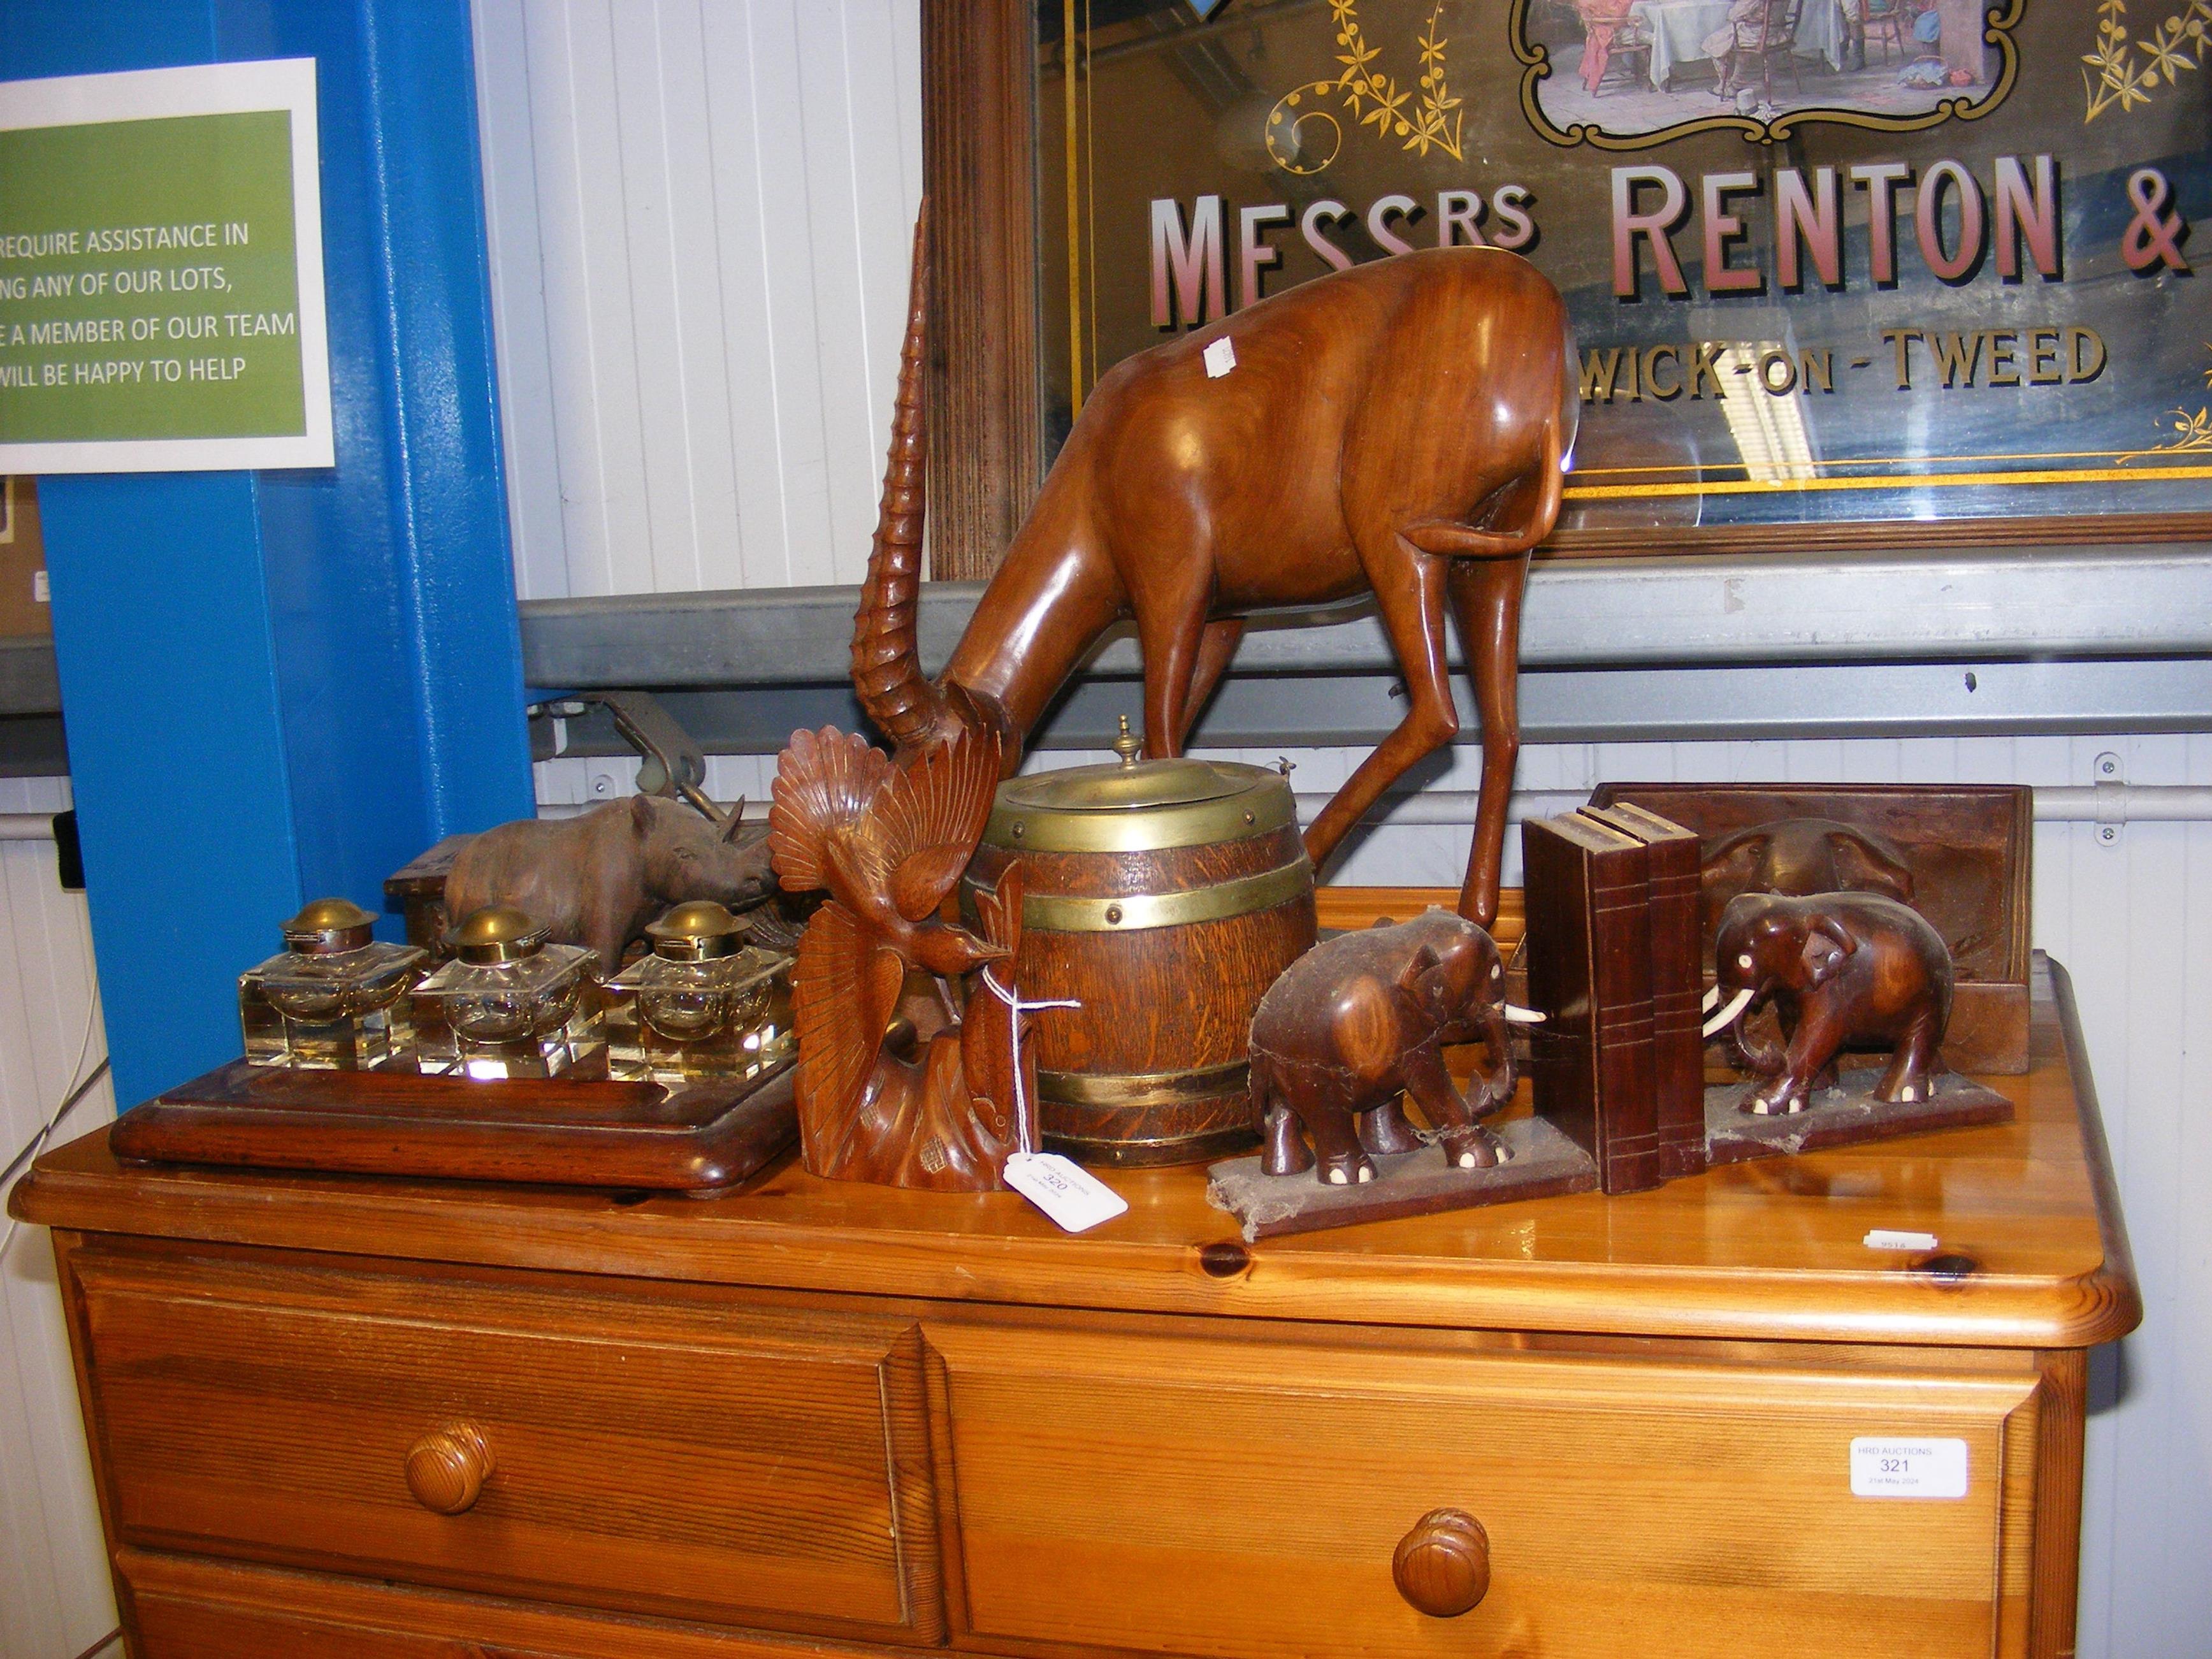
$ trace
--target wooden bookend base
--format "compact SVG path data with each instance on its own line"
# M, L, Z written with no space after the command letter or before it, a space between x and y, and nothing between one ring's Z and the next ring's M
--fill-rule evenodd
M1874 1099L1870 1090L1880 1074L1874 1067L1843 1072L1843 1086L1819 1091L1806 1109L1793 1115L1760 1116L1739 1109L1757 1086L1757 1079L1710 1085L1705 1091L1709 1164L1717 1165L1768 1157L1801 1153L1917 1133L2011 1121L2015 1112L2011 1100L1960 1074L1946 1072L1935 1076L1931 1098L1911 1103L1885 1103Z
M1245 1241L1387 1219L1596 1189L1597 1170L1588 1155L1547 1121L1531 1117L1488 1126L1513 1153L1508 1162L1491 1169L1465 1170L1447 1165L1438 1147L1426 1146L1411 1153L1373 1157L1375 1180L1351 1186L1328 1186L1316 1180L1312 1171L1279 1176L1265 1175L1257 1155L1212 1164L1206 1198L1212 1206L1239 1218Z
M790 1063L761 1079L674 1085L583 1078L532 1081L476 1081L404 1073L307 1071L251 1066L239 1060L130 1110L115 1123L111 1143L117 1156L135 1160L720 1194L734 1188L789 1146L797 1135Z

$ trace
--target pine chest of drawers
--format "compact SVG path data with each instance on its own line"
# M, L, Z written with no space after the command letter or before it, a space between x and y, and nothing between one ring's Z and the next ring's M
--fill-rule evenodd
M2087 1347L2130 1329L2139 1307L2063 981L2043 978L2030 1074L1996 1081L2020 1105L2014 1124L1714 1173L1633 1198L1570 1197L1243 1246L1191 1169L1115 1173L1132 1212L1088 1237L1066 1238L1012 1195L949 1198L817 1182L787 1164L749 1192L715 1201L120 1165L97 1134L45 1158L15 1204L54 1230L103 1512L131 1650L142 1659L324 1654L402 1659L894 1654L922 1647L1048 1659L1134 1652L1216 1656L1978 1655L2071 1652ZM1863 1491L1881 1459L1934 1445L1945 1472L1915 1495ZM1933 1255L1869 1249L1871 1227L1936 1234Z

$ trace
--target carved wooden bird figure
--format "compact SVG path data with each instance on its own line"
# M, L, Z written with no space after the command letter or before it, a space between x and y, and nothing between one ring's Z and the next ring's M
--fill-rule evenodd
M795 732L778 769L769 822L771 856L783 887L794 892L823 889L906 961L944 978L955 978L1006 955L1004 950L938 919L938 911L970 858L989 813L999 775L1000 744L995 736L969 732L900 769L857 733L848 737L826 727L820 733Z
M988 817L1000 769L997 738L971 730L899 769L857 735L798 732L779 760L769 823L774 868L787 889L830 891L802 936L793 984L801 1056L797 1092L805 1165L816 1174L948 1190L983 1190L1000 1185L999 1167L1019 1142L1018 1108L1026 1093L1013 1076L1016 1009L1010 992L973 998L962 1024L938 1030L912 1060L888 1042L909 966L950 979L1012 957L1018 936L1019 883L1013 880L981 905L987 939L939 920L936 913L967 863Z

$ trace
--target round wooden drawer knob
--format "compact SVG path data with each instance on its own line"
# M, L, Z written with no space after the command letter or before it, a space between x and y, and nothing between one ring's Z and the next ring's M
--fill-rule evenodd
M1394 1582L1407 1603L1421 1613L1438 1619L1464 1614L1481 1601L1491 1583L1489 1543L1482 1525L1465 1511L1446 1508L1432 1510L1417 1522L1398 1545L1392 1563Z
M406 1455L405 1475L410 1492L423 1506L441 1514L458 1515L474 1506L496 1465L481 1431L471 1423L456 1423L427 1434L416 1443Z

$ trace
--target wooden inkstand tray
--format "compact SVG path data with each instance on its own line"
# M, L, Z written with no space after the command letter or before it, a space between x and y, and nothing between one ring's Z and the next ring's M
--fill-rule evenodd
M426 1074L410 1069L338 1071L250 1066L241 1058L133 1108L114 1124L112 1146L118 1157L142 1161L681 1192L711 1197L738 1189L796 1139L793 1060L749 1079L672 1085L611 1079L601 1071L538 1080L485 1080Z

